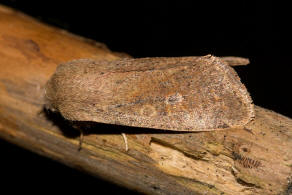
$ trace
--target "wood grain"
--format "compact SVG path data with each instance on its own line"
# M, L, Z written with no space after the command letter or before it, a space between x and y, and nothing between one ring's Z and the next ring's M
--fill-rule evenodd
M171 133L164 131L159 132L133 128L124 129L118 126L97 124L92 133L87 132L84 137L83 149L78 151L78 135L64 119L56 114L43 112L43 87L59 63L81 58L106 59L118 59L120 55L112 52L103 45L71 34L62 30L41 23L36 20L6 7L0 5L0 137L27 149L56 160L67 165L129 188L150 194L223 194L271 194L288 193L292 171L292 120L280 114L255 106L256 115L255 120L243 128L212 132L186 133ZM121 132L127 133L129 145L129 151L125 153Z

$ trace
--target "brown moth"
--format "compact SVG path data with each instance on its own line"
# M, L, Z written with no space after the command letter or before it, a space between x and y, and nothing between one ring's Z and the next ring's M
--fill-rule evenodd
M248 92L233 69L225 60L209 55L202 57L180 57L168 58L164 57L132 59L122 59L114 61L98 61L87 59L76 60L59 65L56 71L46 85L46 92L47 106L51 109L60 112L64 118L73 121L89 121L112 124L178 131L206 131L229 128L244 127L254 116L254 107Z

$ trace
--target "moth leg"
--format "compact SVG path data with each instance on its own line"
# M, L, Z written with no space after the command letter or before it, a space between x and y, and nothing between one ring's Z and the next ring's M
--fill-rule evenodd
M125 149L127 153L128 150L128 143L127 138L125 133L121 133L122 136L124 140L125 144Z
M79 146L78 150L80 151L82 148L83 139L84 135L82 129L78 128L78 129L80 132L79 142Z

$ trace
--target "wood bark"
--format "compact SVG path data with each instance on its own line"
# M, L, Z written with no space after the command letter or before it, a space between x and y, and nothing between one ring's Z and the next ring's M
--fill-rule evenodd
M93 131L85 132L82 149L78 151L79 133L74 129L59 115L44 112L43 107L44 86L58 64L80 58L107 59L118 59L124 55L112 52L102 44L73 35L60 29L43 24L30 17L6 7L0 5L0 137L22 147L65 164L131 189L150 194L283 194L291 192L292 158L292 120L286 117L266 109L256 106L256 118L244 128L232 129L221 131L189 133L176 133L164 131L150 131L137 128L121 129L113 125L96 125ZM125 146L120 132L126 132L130 151L125 152Z

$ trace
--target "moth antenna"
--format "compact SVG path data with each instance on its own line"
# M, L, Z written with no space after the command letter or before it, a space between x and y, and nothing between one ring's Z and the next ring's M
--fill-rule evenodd
M125 133L121 133L125 143L125 147L126 153L128 150L128 143L127 138Z
M84 135L83 137L83 131L82 130L78 128L80 132L79 142L79 146L78 150L80 151L82 148L83 139Z

